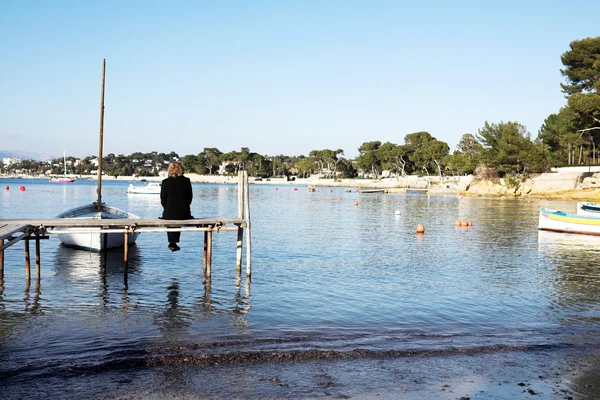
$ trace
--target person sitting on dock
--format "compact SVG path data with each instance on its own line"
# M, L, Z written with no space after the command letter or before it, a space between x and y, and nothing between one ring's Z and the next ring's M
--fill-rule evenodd
M163 208L162 219L173 220L178 220L193 219L190 207L193 196L192 188L190 179L184 176L184 169L181 161L174 161L169 165L168 172L168 177L162 181L160 196ZM180 240L181 232L167 232L168 240L168 248L172 251L177 251L181 249L177 244Z

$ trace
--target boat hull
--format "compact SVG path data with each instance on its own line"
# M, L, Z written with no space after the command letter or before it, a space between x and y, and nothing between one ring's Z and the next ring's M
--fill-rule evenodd
M95 251L99 251L104 248L109 249L114 248L123 247L125 242L124 233L110 233L106 234L106 243L104 240L105 235L99 230L87 228L65 228L58 236L64 246L75 248ZM59 215L55 218L72 219L99 219L140 218L139 216L119 209L102 204L101 212L95 209L95 203L75 208ZM128 245L134 245L139 233L128 233Z
M160 194L161 190L161 185L158 183L153 182L143 186L136 186L132 184L130 184L127 190L128 195L129 194Z
M539 214L539 222L538 229L542 230L569 233L592 235L600 236L600 218L589 217L583 215L571 214L560 211L548 210L541 208Z
M587 216L592 217L600 218L600 204L595 203L591 202L578 202L577 205L577 215Z
M67 178L52 178L50 181L50 182L55 183L70 183L75 181L75 179Z

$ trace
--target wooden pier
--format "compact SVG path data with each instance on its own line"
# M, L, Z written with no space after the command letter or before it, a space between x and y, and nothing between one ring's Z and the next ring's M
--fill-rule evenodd
M0 280L4 275L4 250L20 242L24 242L25 252L25 267L26 279L30 281L30 259L29 240L35 240L36 256L36 278L40 280L40 240L49 238L49 235L73 234L72 228L77 228L77 233L123 234L125 239L123 258L127 274L128 254L127 240L130 233L178 232L203 232L203 244L204 254L203 263L205 276L210 277L212 266L213 240L213 233L226 232L237 232L236 251L236 269L238 276L241 275L244 231L246 235L246 278L251 279L251 247L248 175L247 171L240 171L238 178L238 216L233 218L200 218L185 220L144 219L87 219L83 218L39 219L0 219Z

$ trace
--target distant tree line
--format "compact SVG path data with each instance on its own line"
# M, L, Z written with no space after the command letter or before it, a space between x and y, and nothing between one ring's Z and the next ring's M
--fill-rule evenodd
M328 178L340 178L369 177L377 179L383 176L463 174L472 174L484 169L496 176L520 176L548 171L551 166L586 165L599 164L597 144L600 140L600 37L573 41L561 58L564 68L560 70L565 80L561 87L567 101L561 109L546 118L536 138L532 138L526 127L517 122L486 123L475 133L465 133L451 154L448 144L423 131L405 135L403 144L377 141L364 142L358 149L359 155L353 160L345 158L343 149L314 149L307 156L263 155L253 152L247 147L225 153L216 148L205 148L196 155L190 154L180 157L175 153L134 153L128 156L110 154L103 158L103 172L108 175L156 176L174 160L181 159L187 171L200 174L234 174L240 170L247 170L251 176L264 178L290 176L305 177L315 173ZM24 170L30 173L42 173L63 174L63 159L56 159L51 165L27 159L20 163L1 167L4 173L14 170ZM75 166L75 158L68 156L73 174L89 174L96 168L92 163L95 157L87 157Z

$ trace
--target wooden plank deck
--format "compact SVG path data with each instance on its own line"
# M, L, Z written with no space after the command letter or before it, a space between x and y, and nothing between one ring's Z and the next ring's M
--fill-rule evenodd
M4 249L8 248L22 239L30 235L29 230L29 225L25 223L13 222L6 222L6 220L0 220L0 253L2 253ZM0 264L4 264L3 263L3 253L0 256ZM8 242L4 243L6 239ZM0 265L1 269L3 265Z
M90 228L91 231L99 231L107 233L129 231L141 232L193 231L224 230L236 230L247 227L247 223L244 219L238 218L200 218L185 220L166 220L157 218L153 219L142 218L138 219L99 219L71 218L69 219L6 219L0 220L0 226L14 227L13 232L19 231L18 227L25 227L29 226L35 229L40 229L50 234L62 232L71 228ZM10 231L7 227L6 233ZM10 232L6 236L10 236Z

